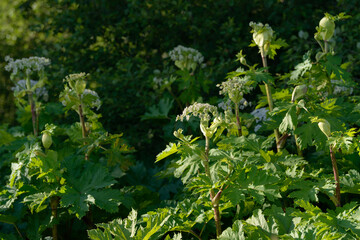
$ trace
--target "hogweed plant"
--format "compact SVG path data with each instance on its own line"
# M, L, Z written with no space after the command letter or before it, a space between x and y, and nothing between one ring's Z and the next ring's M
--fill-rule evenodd
M251 33L253 33L253 44L250 46L258 46L261 57L263 66L265 69L265 71L268 71L267 56L270 56L272 59L276 53L274 50L287 45L283 41L275 39L274 32L271 27L267 24L263 25L262 23L258 23L250 22L249 25L252 29ZM264 82L267 99L270 113L273 110L273 100L270 86L265 82ZM280 142L280 137L278 129L274 129L275 138L278 151L280 151L281 147Z
M210 171L209 157L210 145L210 141L216 131L218 127L221 122L221 118L218 114L217 107L213 106L209 104L198 103L194 103L194 104L184 109L183 113L177 117L177 120L183 121L184 119L189 120L191 116L197 116L200 120L200 127L201 131L205 138L205 147L204 154L202 158L202 162L205 169L206 176L210 179L211 185L213 185L212 175ZM213 188L210 191L210 199L213 209L214 213L214 217L216 228L216 235L220 237L221 231L221 216L219 206L220 199L223 189L218 190L216 194ZM177 131L179 132L175 132L175 136L180 137L182 131ZM213 118L214 120L210 122Z
M25 102L27 102L22 99L27 95L28 99L28 104L30 105L32 121L32 124L34 136L38 136L39 126L38 127L39 120L40 104L39 99L40 95L44 94L42 89L46 82L46 76L44 70L46 66L50 65L50 60L46 58L42 57L33 57L18 59L15 60L8 56L4 59L7 63L4 70L11 72L10 79L15 83L14 94L16 99L20 106L24 107ZM37 81L30 79L35 76L39 78Z
M82 133L84 139L88 136L88 131L86 125L85 118L86 114L91 121L97 118L97 115L90 108L95 108L99 109L101 105L101 102L97 93L94 91L86 89L86 78L88 75L84 73L79 73L77 74L71 74L65 77L64 82L66 83L64 91L60 95L60 99L62 103L67 109L72 109L78 113L80 122Z
M16 228L20 236L25 236L34 239L39 239L42 234L51 228L51 237L55 240L59 239L59 231L65 232L57 226L64 224L62 220L74 216L85 223L90 228L95 227L91 214L91 210L95 206L108 212L117 212L122 196L119 190L111 189L112 185L116 183L114 177L110 175L108 166L120 163L118 158L122 153L132 151L120 141L121 134L110 134L103 129L101 124L98 120L100 116L94 112L91 108L99 108L101 104L99 97L96 92L86 88L86 73L71 74L65 78L65 89L60 95L60 99L66 110L74 109L79 116L79 123L71 126L58 126L52 123L46 124L40 136L36 137L40 133L37 125L39 113L36 109L40 106L37 101L44 93L45 74L43 71L48 62L46 58L35 58L16 60L8 59L9 63L6 68L13 71L12 78L25 74L26 81L16 81L13 89L20 106L27 104L22 97L27 95L32 108L33 120L34 136L27 138L23 145L16 152L16 162L11 163L11 173L8 179L8 183L0 192L0 205L1 213L0 221L13 224ZM15 224L22 219L28 219L31 223L20 228ZM41 77L37 83L29 79L37 72ZM11 215L21 206L21 213L16 213L16 217ZM104 166L98 159L107 159ZM90 159L90 152L94 152L94 157ZM35 227L30 224L42 224Z

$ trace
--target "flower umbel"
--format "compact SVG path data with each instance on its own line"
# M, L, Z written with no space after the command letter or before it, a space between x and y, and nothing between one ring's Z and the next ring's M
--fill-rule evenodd
M253 90L252 83L249 76L246 76L242 78L238 77L234 77L229 79L228 80L217 85L220 89L220 90L219 94L228 96L230 100L236 104L239 104L242 100L244 95L248 93L252 90Z
M14 61L14 59L6 55L5 60L5 61L9 63L5 66L5 70L10 72L11 70L13 75L19 74L18 73L20 69L20 71L24 71L27 75L31 74L33 72L38 72L44 69L44 67L50 65L51 62L50 59L42 57L33 57L18 59Z
M191 48L186 47L179 45L169 52L170 59L174 61L176 66L180 68L182 70L186 69L190 71L195 71L196 67L201 64L204 60L203 56L198 50Z
M200 128L204 136L208 138L211 138L215 132L216 132L217 128L221 122L221 119L218 112L217 107L206 103L196 103L195 101L195 103L185 108L182 114L176 117L177 122L178 120L183 121L184 119L189 120L191 116L195 116L200 118ZM214 119L212 123L209 128L209 122L213 117Z

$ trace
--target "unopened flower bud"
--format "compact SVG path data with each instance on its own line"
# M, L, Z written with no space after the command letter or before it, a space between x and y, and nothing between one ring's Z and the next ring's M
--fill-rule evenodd
M323 133L328 137L332 136L331 135L330 124L327 120L323 119L318 123L318 126Z
M306 94L308 89L306 85L298 85L300 86L296 86L293 91L292 96L292 97L291 101L294 102L298 99L302 97Z
M49 133L44 133L42 136L42 143L45 149L51 148L50 147L52 144L52 139L51 135L47 134Z
M325 16L320 20L319 25L321 27L320 31L320 35L322 39L322 40L327 41L331 39L334 33L335 28L335 24L333 20L328 17Z
M241 64L246 65L247 65L247 63L245 57L244 58L243 56L239 59Z
M263 47L266 43L270 42L273 36L273 30L269 27L267 28L265 28L261 31L255 31L253 34L253 39L257 46L258 45L259 47Z

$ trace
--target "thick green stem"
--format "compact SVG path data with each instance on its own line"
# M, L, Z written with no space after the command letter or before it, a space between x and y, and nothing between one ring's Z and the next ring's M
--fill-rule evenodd
M301 150L301 148L298 142L298 136L296 133L294 136L297 149L298 156L303 156L303 154Z
M336 184L336 190L335 194L336 202L336 207L341 207L341 203L340 188L339 174L338 171L337 162L334 154L333 151L332 147L330 145L330 153L333 169L334 177Z
M239 108L238 104L235 104L235 107L236 121L238 131L238 135L239 137L242 136L242 131L241 120L239 116Z
M328 41L325 40L324 43L325 43L325 47L324 52L327 53L328 53L328 48L329 48L328 44L329 46Z
M270 112L273 111L273 100L270 87L267 83L264 82L266 92L267 96L268 106L269 104L269 110ZM267 62L266 56L265 54L264 47L261 47L260 50L261 55L262 59L263 67L267 68L268 67ZM277 151L280 152L281 150L281 148L279 148L279 144L280 135L278 129L274 129L274 132L276 141ZM268 71L267 69L264 71Z
M79 114L80 122L82 130L82 137L85 138L87 137L87 132L85 124L85 120L84 118L82 104L80 104L78 110L79 108Z
M28 75L26 78L26 85L28 97L29 104L31 108L32 119L32 123L33 127L34 136L37 136L38 134L37 126L36 122L37 117L34 100L33 97L33 92L31 91L31 87L30 78Z
M56 222L57 219L57 211L60 199L60 197L56 196L52 196L50 202L52 216ZM57 224L55 223L52 228L52 234L53 240L58 240L58 233Z
M221 217L218 203L220 199L222 191L220 190L215 196L215 193L213 189L211 189L210 194L210 196L214 212L214 218L216 227L216 231L217 239L221 234ZM205 136L205 150L204 165L206 174L212 182L211 174L210 170L209 161L209 138Z

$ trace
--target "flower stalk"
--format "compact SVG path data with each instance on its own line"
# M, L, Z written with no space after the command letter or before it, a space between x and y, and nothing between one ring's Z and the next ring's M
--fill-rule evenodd
M271 90L269 85L265 82L264 82L267 99L270 113L272 110L273 112L273 100ZM263 66L264 67L266 72L268 71L267 68L268 67L267 60L264 48L264 46L262 46L261 48L260 46L260 50ZM280 136L278 129L274 129L275 138L276 142L277 150L279 153L281 150L281 148L279 144Z
M33 91L32 93L31 88L30 79L28 75L26 79L26 83L28 98L29 104L31 108L32 121L33 131L35 137L38 136L37 121L37 113L33 96Z
M333 151L332 146L330 146L330 155L332 163L333 170L335 182L336 182L335 199L336 197L336 207L341 207L341 203L340 188L339 171L338 173L337 161L335 157L335 155Z

